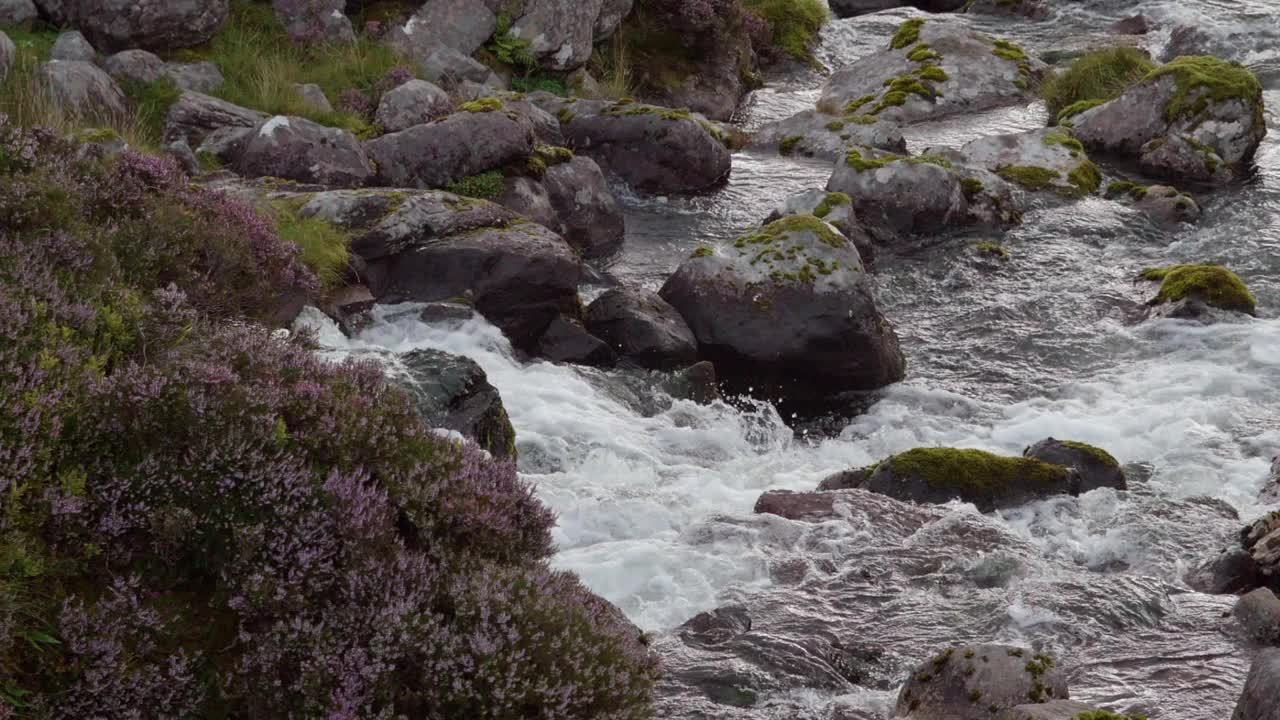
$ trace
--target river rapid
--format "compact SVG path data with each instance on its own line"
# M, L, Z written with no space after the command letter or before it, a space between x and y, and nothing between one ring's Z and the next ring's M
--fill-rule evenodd
M1232 58L1251 66L1264 85L1271 132L1256 155L1257 174L1242 185L1196 194L1205 212L1199 224L1172 232L1158 229L1141 214L1100 196L1035 210L1003 237L979 230L934 237L878 258L874 281L880 307L896 327L909 363L907 378L840 417L792 429L770 405L748 401L702 405L662 397L646 376L518 360L499 331L482 320L431 326L395 308L378 307L374 324L349 340L315 312L307 313L332 357L376 356L395 364L395 354L426 346L472 357L500 391L517 433L520 471L558 514L556 566L571 570L650 633L672 672L660 689L661 717L864 718L887 716L908 669L952 641L1013 642L1052 652L1067 666L1073 699L1168 720L1219 720L1230 716L1255 650L1226 617L1235 599L1194 593L1181 579L1186 569L1220 550L1245 521L1264 512L1256 498L1280 444L1280 135L1280 4L1271 0L1057 1L1052 21L963 19L1036 51L1051 49L1138 11L1156 27L1144 41L1157 55L1174 23L1194 23L1222 40ZM962 503L922 509L883 499L852 506L839 521L804 523L751 514L756 499L767 489L812 490L825 475L919 446L968 446L1011 455L1049 435L1100 445L1129 467L1130 489L1058 498L984 516ZM774 204L793 192L825 187L831 165L763 152L739 152L727 187L696 198L641 198L620 190L627 209L627 247L601 271L617 281L655 289L698 244L728 242L762 220ZM1214 323L1141 319L1153 286L1132 280L1142 267L1183 262L1222 263L1238 272L1259 299L1258 317L1224 316ZM1043 126L1041 105L905 129L911 150ZM738 121L746 131L812 106L824 78L816 71L779 74L750 98ZM833 21L825 31L819 58L834 69L886 44L907 11ZM673 630L699 612L734 604L748 609L753 636L727 649L690 648ZM826 681L800 666L811 648L843 647L862 668L856 685ZM998 240L1011 255L1005 263L973 250L980 240ZM587 302L603 288L583 287Z

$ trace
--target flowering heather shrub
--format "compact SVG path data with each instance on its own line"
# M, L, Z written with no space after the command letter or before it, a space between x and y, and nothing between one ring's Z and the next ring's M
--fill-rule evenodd
M306 338L281 339L250 322L280 289L306 290L312 278L258 216L225 198L192 188L170 163L131 154L109 164L79 162L50 137L0 127L0 499L0 718L268 717L273 718L647 718L655 664L634 628L571 577L547 568L554 518L508 464L434 434L418 420L411 403L372 365L319 361Z

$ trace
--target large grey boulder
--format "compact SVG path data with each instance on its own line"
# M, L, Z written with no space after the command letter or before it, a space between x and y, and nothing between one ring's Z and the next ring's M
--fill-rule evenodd
M614 254L622 247L625 233L625 222L621 207L611 190L599 165L589 157L580 155L548 167L543 176L542 183L558 223L554 228L577 250L586 258L599 258Z
M851 198L843 193L811 190L795 194L781 201L764 221L766 225L787 216L800 215L812 215L832 225L843 235L852 242L859 253L865 266L874 262L875 250L872 239L855 214Z
M784 155L838 161L852 148L869 147L899 154L906 154L907 147L899 125L893 122L879 121L866 115L845 117L823 113L817 110L807 110L785 119L768 124L754 134L750 143L751 148L774 150Z
M1025 105L1036 99L1032 88L1047 66L1010 43L978 34L953 21L916 19L905 21L888 48L863 58L831 75L816 106L823 112L852 118L868 116L878 120L909 124L1011 105Z
M165 67L165 61L155 54L145 50L135 49L118 52L105 58L102 64L103 69L114 78L122 82L134 82L144 84L149 84L161 78Z
M1051 657L1026 648L1002 645L984 644L949 647L917 666L899 692L894 717L910 716L913 720L989 720L994 715L1021 705L1069 699L1066 675Z
M1259 588L1240 597L1233 609L1234 617L1252 638L1261 642L1271 644L1280 644L1280 600L1273 591L1267 588Z
M26 26L36 19L38 14L37 9L32 0L0 0L0 27Z
M851 150L844 162L838 163L827 185L827 191L843 193L851 198L855 213L866 223L903 234L936 232L950 226L968 223L968 199L963 189L962 177L953 170L950 162L940 158L907 158L865 150Z
M812 216L794 216L781 219L727 246L701 248L668 279L659 294L679 311L698 341L700 358L712 361L724 381L766 396L779 395L802 406L846 391L879 388L902 378L906 366L893 328L878 309L857 250L834 227Z
M694 118L689 112L636 103L565 99L539 93L534 102L559 119L565 141L575 152L590 156L606 171L624 179L637 190L656 193L690 193L708 189L722 182L730 172L731 156L724 144L709 130L711 126Z
M351 22L344 12L347 0L271 0L275 15L291 39L297 42L321 42L325 41L352 42L355 38Z
M185 91L197 92L206 94L215 92L223 86L224 78L216 64L210 61L202 61L191 63L182 63L170 62L165 64L161 71L162 75L170 80L177 87Z
M163 139L166 143L184 139L192 148L197 148L212 132L234 130L247 131L257 126L268 118L266 114L246 108L201 93L185 92L171 105L166 117Z
M487 3L474 0L427 0L404 24L392 27L387 40L397 51L421 63L426 63L431 54L443 47L447 47L465 56L470 56L493 35L497 27L497 14Z
M1020 133L984 136L962 146L959 152L968 166L987 169L1031 191L1052 190L1061 195L1073 197L1089 194L1099 189L1101 175L1085 153L1080 143L1065 128L1043 128Z
M445 91L428 81L417 79L411 79L382 95L375 116L375 122L382 127L385 132L394 133L447 116L453 111L453 105Z
M1064 441L1048 438L1027 448L1024 452L1025 457L1075 469L1077 484L1071 490L1072 494L1079 494L1100 488L1127 489L1126 477L1118 461L1104 450L1090 445L1071 441Z
M122 90L109 75L90 62L52 60L42 64L38 71L39 83L51 100L65 112L85 116L106 116L120 118L128 116L128 101Z
M451 47L439 46L428 53L419 62L427 78L446 87L455 88L468 82L479 83L487 83L493 72L485 65Z
M60 34L55 41L50 53L50 58L54 60L89 62L94 62L96 58L96 51L79 31L69 31Z
M1170 179L1222 183L1240 175L1266 134L1261 84L1247 68L1212 57L1182 57L1162 66L1114 100L1070 117L1076 137L1087 147L1137 161L1146 174Z
M1073 469L1030 458L1003 457L979 450L948 448L919 448L895 455L879 463L859 487L900 500L924 504L943 504L955 499L974 504L982 512L1022 505L1028 502L1057 495L1073 494L1079 482Z
M208 41L228 18L230 0L67 0L63 5L74 23L97 48L109 52L133 48L161 51L188 47Z
M17 50L16 45L8 35L0 30L0 81L6 78L17 58Z
M587 330L608 344L623 358L646 368L662 370L678 369L694 363L697 358L697 340L678 311L658 294L646 290L630 288L616 288L608 291L591 303L587 310L586 319Z
M604 4L603 0L525 0L523 14L510 29L510 34L528 43L529 52L545 68L556 71L569 71L582 66L590 59L593 47L595 25Z
M415 126L368 141L363 146L377 166L377 185L426 188L439 187L526 158L534 148L534 131L531 123L516 113L507 111L497 99L489 98L464 105L461 111L436 122Z
M519 175L503 178L503 193L494 201L526 218L551 229L558 230L559 220L543 182L531 177Z
M260 123L250 132L235 164L236 170L246 177L276 177L304 183L315 183L333 187L360 187L374 175L374 169L357 139L348 131L327 127L301 117L275 116Z
M515 214L495 204L437 191L419 192L371 189L323 192L307 196L300 215L321 218L352 231L351 251L365 262L369 287L380 302L436 302L470 295L477 310L506 333L516 347L536 352L538 341L555 318L580 312L577 289L582 263L563 239L544 227L520 220Z
M1280 702L1275 701L1280 695L1280 649L1268 649L1259 653L1255 659L1245 684L1244 690L1232 716L1232 720L1280 720Z
M497 458L515 458L515 433L497 389L490 384L483 369L471 359L431 349L418 349L401 356L409 378L404 387L413 400L419 416L432 427L453 430L474 441Z

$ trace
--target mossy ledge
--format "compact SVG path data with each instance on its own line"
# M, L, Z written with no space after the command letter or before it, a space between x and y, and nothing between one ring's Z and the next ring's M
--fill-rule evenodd
M743 248L753 245L768 245L787 234L795 232L810 232L815 234L821 242L835 248L844 248L847 243L846 239L837 232L829 225L814 215L791 215L770 223L754 233L740 237L735 241L734 247Z
M1161 268L1149 268L1142 271L1141 278L1162 283L1159 294L1149 303L1153 305L1179 301L1185 299L1196 299L1214 307L1226 310L1242 312L1252 315L1256 313L1256 300L1240 277L1225 267L1214 265L1178 265Z
M935 490L953 491L965 496L999 491L1015 483L1035 487L1049 487L1059 484L1065 485L1070 472L1068 468L1034 459L1001 456L981 450L948 448L917 448L893 456L882 464L899 477L918 477Z
M1171 122L1183 117L1196 117L1206 110L1211 103L1239 99L1253 106L1256 125L1263 125L1263 106L1261 85L1253 73L1238 63L1230 63L1211 56L1183 56L1153 70L1143 80L1154 81L1167 76L1175 77L1176 90L1165 107L1165 118Z
M916 43L919 39L919 33L925 22L924 18L912 18L902 23L892 39L890 45L891 49L903 49Z
M844 206L848 206L852 204L852 200L850 196L842 192L829 192L814 210L813 215L818 218L825 218L837 207Z

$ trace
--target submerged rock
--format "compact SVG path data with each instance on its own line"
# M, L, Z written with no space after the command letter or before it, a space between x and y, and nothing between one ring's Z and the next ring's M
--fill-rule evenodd
M640 191L656 193L690 193L708 189L722 182L730 172L730 153L709 123L695 119L689 112L636 103L565 99L541 93L533 97L535 103L558 119L567 145L577 153L592 157L605 171L620 177Z
M610 367L617 363L617 355L607 343L587 331L579 321L558 314L551 322L538 339L538 355L552 361L602 367Z
M1280 695L1280 648L1261 651L1255 659L1246 681L1244 689L1231 720L1280 720L1280 704L1275 701Z
M410 380L405 385L420 415L429 426L453 430L472 440L496 457L515 459L515 434L497 389L490 384L483 369L471 359L431 349L410 351L401 358Z
M964 645L948 648L916 667L900 691L894 713L895 717L909 716L915 720L989 720L993 715L1024 704L1069 699L1066 675L1051 657L1025 648L1003 645L985 644L981 645Z
M1073 494L1080 481L1073 469L1036 459L1004 457L980 450L945 448L920 448L895 455L879 463L861 487L905 501L940 504L956 499L972 503L982 512L1021 505L1031 501L1061 494Z
M1124 473L1118 461L1104 450L1087 444L1070 441L1062 441L1049 438L1028 447L1024 452L1024 457L1032 458L1053 464L1072 468L1076 471L1078 483L1071 488L1071 495L1079 494L1100 488L1126 489L1127 485Z
M1068 700L1054 700L1045 703L1019 705L1001 712L996 716L996 720L1075 720L1080 717L1102 720L1127 720L1124 716L1109 713L1079 702Z
M591 303L586 312L586 327L591 333L605 342L623 358L646 368L662 370L669 370L687 366L694 362L697 356L697 342L692 332L677 310L659 295L647 290L627 288L617 288L608 291Z
M1210 57L1181 57L1154 70L1118 98L1070 117L1076 137L1087 147L1138 161L1145 173L1170 179L1222 183L1240 175L1266 133L1261 85L1247 68Z
M845 391L874 389L901 379L905 365L893 328L879 311L857 251L834 227L812 216L793 216L781 219L727 247L698 249L668 280L659 294L679 311L698 340L700 357L713 361L723 380L767 396L776 393L801 404Z
M862 116L908 124L1011 105L1027 104L1036 99L1031 87L1047 66L1010 42L976 33L955 23L915 17L903 23L886 50L867 56L833 74L818 100L818 110L855 121Z
M1196 222L1201 214L1200 206L1190 194L1170 186L1160 185L1144 186L1125 181L1111 182L1107 187L1107 197L1128 197L1134 208L1145 213L1156 226L1168 229L1175 229L1182 225Z
M1242 548L1238 547L1229 549L1217 557L1207 561L1187 573L1183 580L1195 590L1209 594L1234 594L1244 592L1257 587L1259 582L1256 564L1250 552Z
M360 187L374 175L374 168L357 139L348 131L327 127L301 117L275 116L264 121L251 130L235 162L236 170L247 177L275 177L306 183L315 183L333 187Z
M659 389L672 399L687 400L700 404L709 404L721 399L716 371L713 363L702 361L671 375L659 385Z

